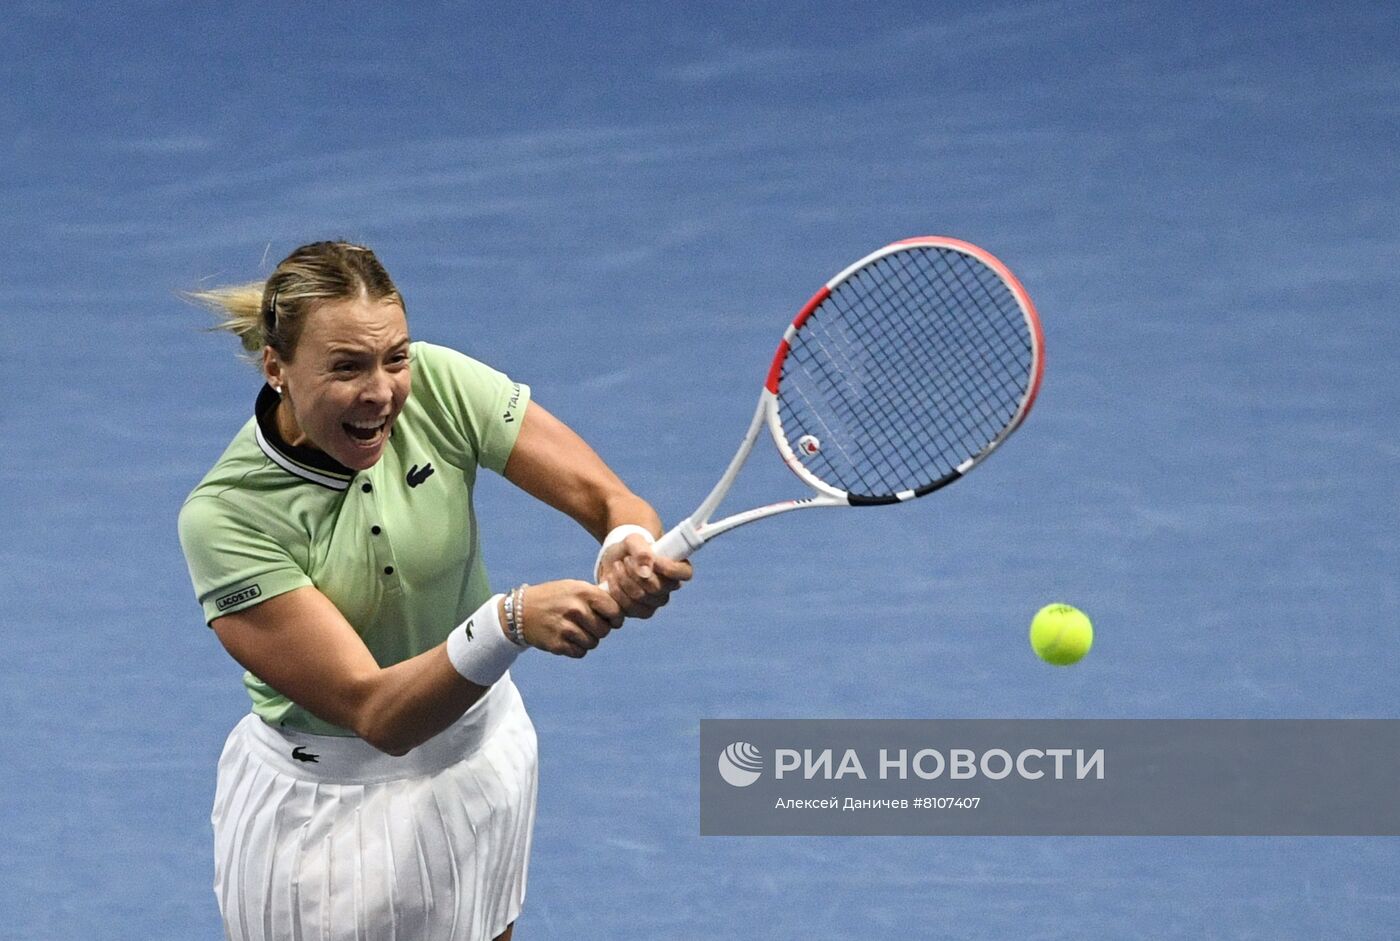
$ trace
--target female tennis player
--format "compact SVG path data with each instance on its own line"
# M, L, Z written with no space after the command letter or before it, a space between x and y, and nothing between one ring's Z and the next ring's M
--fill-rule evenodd
M691 573L690 566L651 553L661 521L576 434L530 399L529 388L456 351L410 339L401 295L370 249L324 241L295 250L264 282L196 293L259 360L265 380L251 418L181 508L181 543L206 620L245 673L254 708L230 735L220 760L214 808L215 888L228 939L270 941L298 938L509 939L522 905L536 801L536 734L507 669L529 647L581 658L628 617L649 617ZM575 520L602 542L593 582L562 580L491 593L471 497L480 466L492 470Z

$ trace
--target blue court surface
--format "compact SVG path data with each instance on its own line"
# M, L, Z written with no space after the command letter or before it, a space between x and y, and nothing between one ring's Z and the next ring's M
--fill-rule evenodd
M669 521L691 511L737 445L782 326L822 282L868 250L911 234L949 234L989 247L1019 274L1044 317L1048 361L1040 400L1021 432L964 482L910 506L799 514L730 535L697 557L697 579L654 621L632 623L581 663L531 654L514 671L541 735L543 780L530 890L516 938L1392 938L1400 936L1400 841L1384 838L700 838L698 810L698 726L701 718L1236 717L1395 718L1400 646L1400 226L1398 16L1394 4L810 3L690 4L85 4L11 3L0 39L5 94L0 226L5 525L0 673L0 938L216 938L209 814L218 749L247 706L237 668L202 623L175 535L177 507L249 414L258 378L178 291L260 277L300 242L339 236L373 245L405 293L414 335L460 348L531 384L537 399L573 425ZM487 556L498 585L586 574L595 550L582 530L493 477L479 493ZM1057 599L1085 608L1099 631L1091 656L1069 670L1039 663L1025 641L1030 614ZM761 450L734 502L797 495L797 481Z

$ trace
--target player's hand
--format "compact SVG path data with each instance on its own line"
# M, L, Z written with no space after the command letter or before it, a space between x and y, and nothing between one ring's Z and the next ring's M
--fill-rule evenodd
M627 618L648 618L669 601L669 596L693 575L693 569L690 561L678 561L655 555L651 544L643 536L634 533L605 551L599 566L600 584L604 586Z
M524 618L521 634L529 645L558 655L581 658L613 630L623 623L624 617L620 606L608 593L585 581L559 580L526 587L523 596Z

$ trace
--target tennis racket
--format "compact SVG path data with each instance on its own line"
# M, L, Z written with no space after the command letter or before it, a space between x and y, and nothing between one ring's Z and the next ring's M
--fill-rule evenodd
M776 351L748 431L723 476L696 510L656 542L654 552L683 560L715 538L742 525L798 509L892 504L923 496L955 482L992 453L1021 425L1035 401L1043 370L1043 338L1038 316L1024 288L1005 265L982 248L950 238L922 237L895 242L850 265L814 294L786 329ZM710 519L734 483L765 424L784 462L814 493L809 496L758 507L717 520Z

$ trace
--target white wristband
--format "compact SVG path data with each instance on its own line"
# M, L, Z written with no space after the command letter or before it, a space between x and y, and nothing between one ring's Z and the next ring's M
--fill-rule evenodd
M634 524L624 524L616 527L609 532L602 543L594 564L593 573L595 583L600 578L600 568L604 553L612 546L624 540L628 536L634 534L640 534L650 543L654 543L655 537L644 527Z
M460 625L451 632L446 642L448 656L457 672L471 682L488 688L501 678L524 649L511 641L502 628L497 607L504 595L498 594L492 597Z

